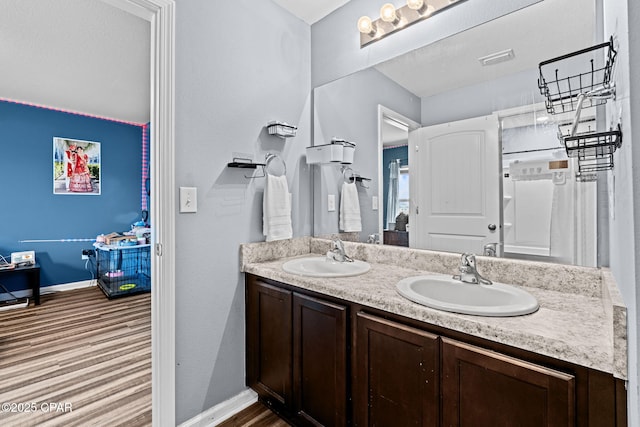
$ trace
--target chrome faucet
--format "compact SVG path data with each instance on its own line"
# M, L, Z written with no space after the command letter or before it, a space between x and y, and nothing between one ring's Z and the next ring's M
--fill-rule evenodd
M379 233L375 233L368 236L367 243L376 244L380 244L380 235Z
M488 243L483 246L483 255L486 256L496 257L497 255L497 243Z
M477 270L476 265L475 255L471 253L462 253L461 260L459 268L460 274L458 275L454 275L453 279L462 281L466 283L481 284L491 285L493 282L481 276Z
M339 262L353 262L353 259L349 257L346 253L344 247L344 243L340 239L332 240L331 250L327 252L327 258Z

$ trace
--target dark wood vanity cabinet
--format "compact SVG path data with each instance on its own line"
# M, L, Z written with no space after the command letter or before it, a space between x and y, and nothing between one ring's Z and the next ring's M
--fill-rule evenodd
M346 425L348 417L347 410L347 331L348 311L346 306L332 303L316 298L276 287L253 276L248 276L246 300L247 336L247 382L258 394L265 403L297 425L316 425L339 426Z
M499 427L522 426L575 426L575 380L574 376L442 337L442 418L444 426L492 426Z
M346 425L347 415L347 307L300 294L294 293L293 302L293 358L294 410L297 415L313 425L340 426Z
M394 322L359 312L357 316L354 380L354 426L439 426L439 345L438 336Z
M573 426L588 427L601 426L626 427L626 395L624 382L608 374L406 318L247 274L247 382L265 402L295 425L358 426L505 426Z
M292 329L292 292L259 281L248 281L246 297L246 317L247 321L246 336L246 359L248 384L261 396L277 407L290 407L293 403L293 392L292 377L293 361L292 344L293 340Z

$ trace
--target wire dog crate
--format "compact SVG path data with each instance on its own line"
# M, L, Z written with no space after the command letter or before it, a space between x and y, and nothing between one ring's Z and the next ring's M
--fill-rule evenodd
M98 285L109 299L129 295L151 291L150 270L151 259L150 254L150 245L122 246L104 245L97 247L96 254Z

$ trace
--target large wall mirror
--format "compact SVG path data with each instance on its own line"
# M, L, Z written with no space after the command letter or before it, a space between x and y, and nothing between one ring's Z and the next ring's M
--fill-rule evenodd
M598 200L598 188L606 188L607 173L579 174L575 160L567 157L557 133L572 125L574 113L548 115L537 85L539 62L600 43L598 2L574 0L546 0L361 71L343 77L314 89L314 121L313 146L328 144L334 137L356 143L353 164L314 164L314 236L330 236L341 232L339 201L343 183L356 176L362 231L350 234L354 239L418 248L501 256L596 267L607 239L598 225L598 216L606 215L606 201ZM601 111L584 110L578 126L593 130L603 123ZM495 53L497 57L483 63L482 58Z

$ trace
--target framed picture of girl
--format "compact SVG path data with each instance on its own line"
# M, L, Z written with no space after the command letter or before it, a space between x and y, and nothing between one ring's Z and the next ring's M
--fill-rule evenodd
M100 182L101 158L99 142L88 141L57 137L53 137L53 193L57 195L100 195L101 191Z

